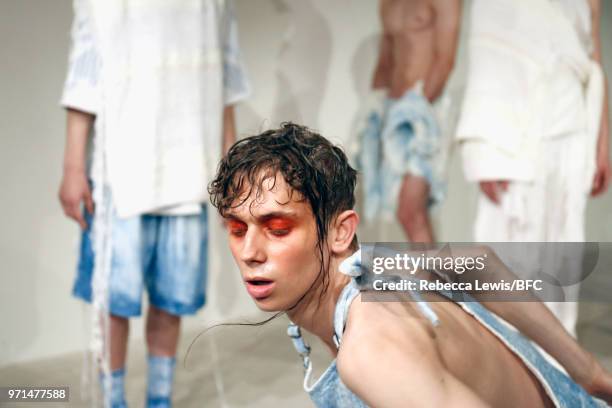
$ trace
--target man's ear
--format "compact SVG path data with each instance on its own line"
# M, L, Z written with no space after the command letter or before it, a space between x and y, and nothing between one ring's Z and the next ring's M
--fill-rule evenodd
M339 254L345 252L350 246L356 233L359 222L359 217L354 210L347 210L340 213L336 218L329 233L331 251L335 254Z

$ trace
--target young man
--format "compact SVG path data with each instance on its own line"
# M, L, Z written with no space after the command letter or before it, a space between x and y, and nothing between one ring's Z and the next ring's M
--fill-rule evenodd
M565 367L573 380L552 367L535 349L531 343L496 316L475 302L471 306L459 305L440 296L428 308L437 316L435 326L425 319L413 302L361 302L359 291L351 278L355 269L353 253L358 247L356 235L359 217L353 209L356 172L349 166L342 150L306 128L285 123L281 128L241 140L233 146L220 164L216 178L209 188L211 200L227 223L231 251L239 267L247 290L259 308L266 311L285 311L295 326L290 326L290 333L304 359L306 374L305 388L319 407L397 407L401 406L504 407L545 407L554 404L561 407L602 407L606 404L589 396L585 390L612 398L612 377L566 333L558 322L541 303L491 303L487 305L503 318L526 332ZM314 385L309 382L312 369L308 349L301 338L298 326L318 336L337 359Z
M65 214L78 222L83 232L78 274L73 292L76 297L93 303L94 333L92 347L101 359L106 396L113 407L125 407L124 384L129 318L141 315L142 290L146 287L149 297L146 331L148 358L147 406L170 407L176 353L181 316L195 314L205 303L208 234L206 204L207 198L206 185L214 173L221 151L226 151L235 140L232 105L245 98L249 91L237 41L236 23L231 3L212 0L157 2L76 0L68 74L61 103L67 110L67 137L60 197ZM86 147L94 122L96 127L91 173L86 167ZM89 178L93 179L93 200ZM99 317L110 312L110 319ZM109 341L110 356L105 355Z
M430 205L440 202L444 195L445 186L440 174L442 141L440 128L431 104L440 96L453 67L456 53L461 15L461 0L380 0L380 13L383 30L378 62L374 74L372 86L374 90L384 94L372 112L368 114L365 126L360 136L357 158L358 166L363 170L365 215L368 220L378 217L385 219L398 218L410 242L433 242L434 238L428 212Z
M581 242L585 240L585 211L588 195L596 196L605 193L610 179L608 109L607 88L601 67L601 42L599 32L602 2L598 0L475 0L472 4L471 26L468 35L468 71L466 89L457 131L463 157L464 171L468 181L478 182L481 190L474 228L475 240L481 242ZM550 303L552 310L574 336L578 312L576 302ZM556 276L568 299L577 300L579 276L563 277L558 270ZM540 265L546 255L534 252L533 256ZM513 260L519 265L526 254L521 254Z

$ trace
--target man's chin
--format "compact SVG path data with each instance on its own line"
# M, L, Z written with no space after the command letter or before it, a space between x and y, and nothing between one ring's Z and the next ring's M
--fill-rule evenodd
M269 298L261 299L253 299L257 307L261 310L265 312L278 312L284 309L279 304L268 297Z
M261 299L257 299L253 298L253 300L259 309L265 312L277 312L286 311L293 307L296 301L291 302L290 300L288 303L288 299L280 300L272 294L271 296Z

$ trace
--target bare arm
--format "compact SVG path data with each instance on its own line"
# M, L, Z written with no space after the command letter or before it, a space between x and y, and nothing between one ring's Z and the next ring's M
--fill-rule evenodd
M533 296L531 300L527 300L512 302L501 302L481 300L482 304L490 310L514 326L522 333L539 345L544 350L558 361L575 381L584 387L588 392L612 398L612 378L595 359L593 355L580 346L578 342L567 332L559 321L542 302ZM487 265L495 270L496 280L504 279L508 281L516 278L516 276L489 247L483 250L487 255ZM483 248L478 249L482 255Z
M604 98L596 156L596 172L593 181L591 195L596 196L605 193L608 187L610 181L611 175L609 155L609 101L608 84L604 73ZM592 24L593 59L602 65L602 59L600 31L601 5L601 0L588 0L591 8Z
M390 87L391 83L391 72L393 64L392 57L392 36L386 31L386 27L384 23L385 15L388 12L389 4L388 0L380 0L379 17L383 27L383 32L381 36L377 63L372 81L372 89L386 89Z
M235 119L234 114L234 109L233 105L229 105L224 108L223 115L223 124L222 147L222 154L225 155L229 149L236 141Z
M391 46L392 37L387 34L383 34L380 43L380 47L377 65L376 66L372 83L372 89L386 89L390 87L392 60Z
M563 327L556 317L540 302L482 302L484 306L512 324L525 335L530 338L555 359L565 368L572 379L585 388L586 391L592 394L599 395L609 400L612 396L612 376L597 361L594 356L584 349L579 344Z
M510 323L540 346L563 366L571 378L591 394L612 402L612 375L587 351L566 331L556 317L540 302L482 302L485 306Z
M95 118L92 114L68 108L67 111L67 123L66 140L63 167L63 175L59 192L59 198L65 214L76 221L83 229L87 227L81 211L81 203L83 203L88 212L93 213L93 202L87 178L86 169L86 150L88 137Z
M432 102L441 95L448 78L454 66L458 43L462 6L462 0L434 0L433 4L435 11L436 19L435 28L435 55L434 62L425 82L424 94Z
M491 294L483 291L475 291L470 294L488 309L517 328L522 333L536 343L562 365L573 379L591 393L600 393L612 398L612 376L604 370L591 354L581 347L577 342L564 328L559 321L541 301L528 291L517 293L521 298L507 298L500 300L492 298ZM506 266L492 248L480 245L468 246L448 244L441 249L432 251L430 255L442 257L467 257L474 258L482 256L486 258L486 270L482 271L477 270L469 271L459 275L451 271L437 271L449 275L450 280L474 283L477 278L481 282L510 282L518 278L516 274Z

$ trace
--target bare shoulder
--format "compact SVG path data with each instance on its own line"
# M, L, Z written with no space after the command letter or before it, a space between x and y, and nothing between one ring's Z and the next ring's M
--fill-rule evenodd
M337 365L340 378L346 386L369 406L439 406L460 407L464 406L479 407L485 406L477 395L460 381L448 372L437 349L435 338L427 327L427 323L411 314L409 308L404 310L405 304L365 302L356 299L350 309L349 316L337 358Z
M396 338L401 338L412 344L418 340L428 343L432 341L434 336L432 328L417 310L413 302L399 301L392 302L374 301L362 301L360 295L355 298L350 307L345 332L349 342L352 338L366 335L385 338L389 334Z
M337 359L338 369L342 378L346 377L350 383L352 377L363 378L363 371L373 367L379 367L381 371L387 369L391 371L407 369L413 364L417 364L422 367L431 365L437 367L441 366L441 361L436 345L434 335L426 322L414 315L408 305L397 302L362 302L358 298L353 301Z

